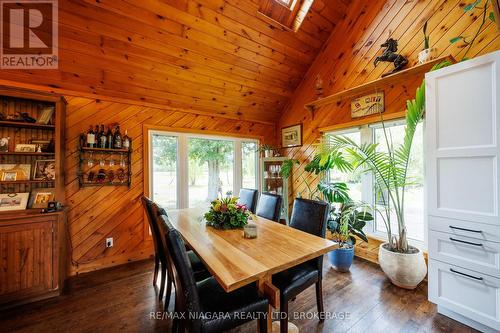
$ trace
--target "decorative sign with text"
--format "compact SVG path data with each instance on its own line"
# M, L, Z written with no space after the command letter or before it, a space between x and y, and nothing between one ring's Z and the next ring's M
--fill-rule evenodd
M384 112L384 91L366 95L352 100L351 103L351 118L357 118L365 116Z

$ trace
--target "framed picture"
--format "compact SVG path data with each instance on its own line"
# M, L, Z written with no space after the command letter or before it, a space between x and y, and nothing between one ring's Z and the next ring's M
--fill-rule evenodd
M17 172L13 171L7 171L3 172L1 177L1 181L16 181L17 179Z
M15 148L15 152L36 152L36 144L16 144Z
M55 178L55 161L56 160L53 159L49 160L36 160L34 165L33 180L54 180Z
M53 188L38 188L32 190L30 196L28 206L28 208L47 208L50 201L54 201L55 197L55 189Z
M0 181L26 180L30 180L31 170L31 164L0 164Z
M298 124L291 126L282 128L281 133L282 143L282 147L286 148L290 147L294 147L301 146L302 144L302 124Z
M4 137L0 138L0 152L8 152L9 144L10 137Z
M51 140L44 140L32 139L31 142L31 144L35 144L36 146L36 151L39 152L54 152L49 150L51 150ZM52 147L53 149L53 146Z
M37 120L37 123L44 124L48 124L52 118L52 116L54 112L55 109L54 106L46 106L39 111L39 116Z
M357 98L353 99L351 102L351 118L357 118L370 115L375 114L383 113L385 109L384 100L384 91L370 94Z
M26 209L28 201L29 193L2 193L4 194L0 194L0 211L21 210Z

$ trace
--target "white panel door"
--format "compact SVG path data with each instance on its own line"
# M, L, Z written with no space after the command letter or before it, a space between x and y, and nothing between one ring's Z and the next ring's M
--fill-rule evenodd
M499 148L498 136L500 125L499 119L500 109L498 98L500 94L500 51L470 60L443 69L426 74L426 179L427 209L428 215L483 223L500 225L499 212L499 170L498 166Z

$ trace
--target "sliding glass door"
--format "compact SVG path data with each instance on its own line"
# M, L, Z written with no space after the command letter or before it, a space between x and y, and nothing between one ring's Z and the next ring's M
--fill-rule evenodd
M234 142L226 140L219 140L199 138L189 138L188 145L188 152L189 162L188 166L189 182L189 207L194 207L207 204L218 197L232 195L234 186L233 174L234 172Z
M177 193L178 175L177 171L178 167L177 163L178 149L178 138L175 136L156 134L151 135L152 157L152 164L151 182L152 196L156 202L166 209L174 209L177 207L178 195Z
M208 136L194 134L156 131L150 130L149 135L150 146L149 151L150 171L149 184L152 199L167 209L207 206L210 201L218 197L237 194L242 187L258 189L258 141L256 140L227 137Z

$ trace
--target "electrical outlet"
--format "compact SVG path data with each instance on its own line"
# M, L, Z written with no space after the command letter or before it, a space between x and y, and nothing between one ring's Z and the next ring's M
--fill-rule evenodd
M114 247L113 246L113 239L111 236L110 238L106 238L106 248Z

